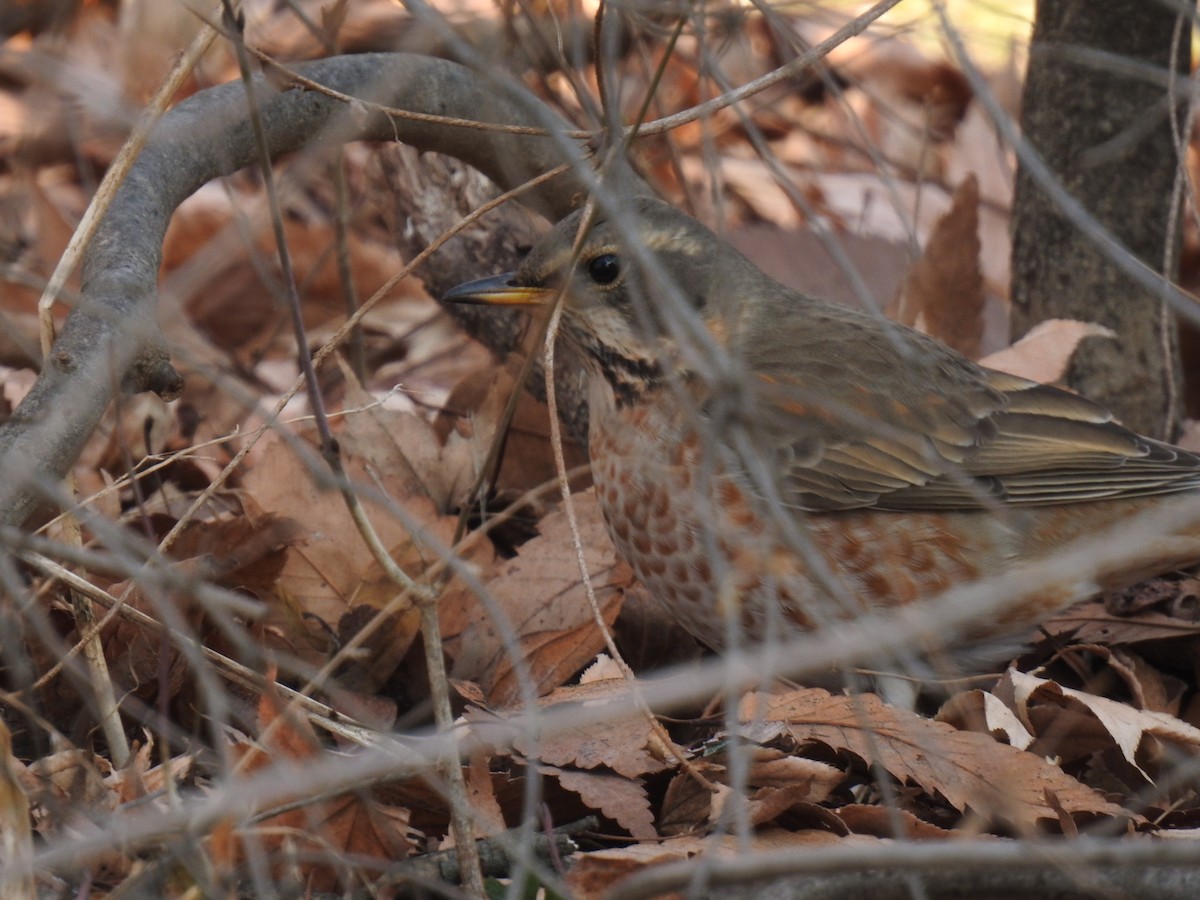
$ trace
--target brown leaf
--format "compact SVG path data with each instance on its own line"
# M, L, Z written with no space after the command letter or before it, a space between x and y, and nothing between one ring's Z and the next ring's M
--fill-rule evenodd
M590 808L597 810L623 827L636 839L647 840L657 837L653 816L644 785L638 780L601 772L561 769L549 766L539 766L538 770L544 774L555 778L563 788L579 795Z
M765 735L779 730L801 744L818 742L883 768L901 782L917 784L931 794L940 795L960 812L970 810L990 821L997 820L1021 827L1032 827L1041 821L1056 820L1058 813L1045 802L1045 789L1054 790L1062 807L1076 814L1126 815L1120 808L1039 757L996 742L984 735L956 730L948 725L885 704L873 695L836 696L820 689L805 689L778 696L750 695L743 702L741 719L760 723Z
M1116 615L1109 611L1102 600L1094 600L1073 606L1043 623L1042 628L1052 637L1075 642L1120 645L1152 640L1186 637L1200 634L1200 622L1192 618L1180 618L1151 610L1140 611L1136 616Z
M535 695L543 694L561 684L587 664L603 648L603 639L595 624L584 590L565 512L560 510L547 517L540 526L541 535L523 545L516 559L496 563L482 578L493 610L504 616L518 643L507 647L502 630L491 619L491 611L463 584L452 585L439 604L446 650L454 661L453 675L460 679L477 681L486 693L490 706L505 707L519 701L521 669L527 667ZM605 622L611 624L619 611L624 587L630 579L626 566L619 565L593 493L589 491L574 497L584 556Z
M1005 349L989 355L978 361L984 366L1043 383L1053 383L1062 380L1073 355L1082 340L1089 337L1116 338L1115 333L1101 325L1062 319L1049 319L1038 324L1016 343Z
M100 632L106 660L119 660L121 664L110 667L112 678L117 691L133 693L145 700L164 695L174 699L188 682L191 667L184 652L173 642L164 644L162 636L139 623L123 617L113 617ZM146 591L139 583L127 581L110 586L110 593L116 596L126 595L125 605L160 620L161 595L155 591ZM210 631L203 627L203 610L197 603L181 601L178 612L182 621L202 640ZM187 572L188 562L180 565L180 571Z
M346 380L345 394L343 400L347 410L342 419L338 439L342 453L351 458L357 458L376 472L386 474L393 490L401 497L427 496L440 509L447 508L447 497L443 485L443 462L433 430L426 420L409 412L389 408L379 403L373 395L360 386L345 363L339 357L339 365Z
M35 760L26 768L10 757L9 764L28 801L35 830L41 835L71 834L83 837L100 837L102 833L96 822L107 822L109 828L120 828L120 822L113 819L114 813L120 814L118 792L109 780L113 770L108 761L85 750L70 749L56 752ZM88 857L93 874L98 879L117 879L126 876L135 862L122 848L116 847Z
M629 778L658 773L669 767L663 758L680 756L684 752L676 747L663 747L649 717L635 710L615 718L604 715L604 705L628 698L632 686L619 678L572 687L560 688L538 702L538 711L518 715L469 706L464 716L475 734L484 744L493 743L501 745L506 741L489 737L489 732L498 727L507 735L511 734L515 751L529 759L535 759L555 766L588 769L604 767ZM539 717L554 706L568 706L595 711L597 721L586 720L572 726L555 729L552 733L541 734L526 717Z
M385 866L393 861L406 858L416 849L409 831L409 812L403 808L388 806L357 794L346 793L266 818L251 829L234 829L226 821L213 830L214 860L227 870L243 863L249 853L271 866L278 878L284 873L298 874L313 891L334 891L343 883L349 868L371 861L377 866Z
M877 842L875 838L854 836L841 837L826 830L787 831L772 827L751 835L748 844L735 834L715 837L688 835L669 839L660 843L641 843L619 848L595 851L577 856L568 875L568 883L573 896L581 899L621 896L619 882L624 878L652 865L691 859L705 854L718 858L741 857L757 852L790 851L801 854L819 847L844 846L870 846Z
M9 413L16 408L33 386L37 376L35 371L28 369L14 369L5 367L0 370L0 394L3 398L5 411Z
M948 139L965 113L972 98L971 84L959 69L941 59L931 57L911 42L899 37L887 37L872 32L849 39L833 50L827 61L841 76L853 84L862 86L870 105L861 114L874 142L889 161L913 168L934 163L928 157L937 144ZM806 16L796 25L809 40L826 37L834 26L828 18Z
M406 858L415 847L409 831L410 811L381 803L365 791L357 791L298 805L258 822L253 834L226 821L214 829L214 856L224 867L239 864L249 852L265 855L267 863L278 869L294 866L313 890L335 890L344 874L338 860L355 856L380 862ZM323 751L310 725L286 705L274 687L274 673L268 673L268 686L261 695L258 710L260 738L257 742L234 743L230 748L241 773L251 773L277 764L314 758ZM298 778L295 800L304 801L311 787ZM298 854L284 847L296 841L312 841Z
M621 880L651 866L692 858L711 846L703 838L683 837L661 842L648 842L634 843L624 847L600 850L578 855L568 873L567 880L571 896L580 900L600 900L605 897L619 896L615 887Z
M273 588L284 565L286 547L302 539L303 529L298 521L271 515L263 516L252 522L243 515L227 514L218 517L194 521L185 528L171 548L172 558L191 561L197 576L231 589L248 591L256 596L266 596Z
M59 828L63 823L58 816L90 810L111 810L117 800L105 778L112 773L112 766L104 759L82 749L70 749L59 751L37 759L27 767L15 770L34 810L38 830Z
M1001 740L1018 749L1025 750L1033 743L1034 738L1008 706L993 694L982 690L962 691L950 698L937 713L936 719L960 730L967 730L988 734L997 740Z
M499 834L506 830L505 818L496 794L487 756L481 752L474 753L465 771L465 786L472 810L474 829L477 838L487 837Z
M838 234L836 247L846 262L839 262L819 235L809 230L785 230L759 223L749 223L730 232L727 236L731 244L770 276L796 290L821 298L870 309L884 309L897 294L905 274L912 262L904 243L852 232ZM851 278L846 269L852 270L856 278Z
M191 754L181 754L171 758L168 765L152 765L156 757L154 740L151 732L145 731L145 741L139 746L135 745L135 751L122 769L116 770L104 779L123 805L164 791L168 781L178 783L188 779L195 765L195 757Z
M506 406L515 389L515 380L504 366L496 366L473 373L457 382L434 423L434 429L443 444L443 466L455 478L447 497L460 503L473 485L494 441ZM526 391L521 391L504 445L500 468L493 488L501 498L516 498L535 488L556 480L557 473L551 447L548 408ZM586 466L587 455L579 444L564 437L564 457L568 471ZM573 489L582 490L591 480L585 473L573 480Z
M1084 710L1097 721L1128 763L1144 775L1149 782L1153 780L1139 765L1138 752L1144 740L1151 736L1161 741L1166 741L1192 754L1200 753L1200 730L1175 717L1162 712L1138 710L1124 703L1065 687L1049 680L1011 670L1005 675L997 692L1012 704L1015 712L1030 723L1032 707L1036 704L1047 704L1060 714L1072 708Z
M700 783L685 772L673 777L669 783L662 802L659 825L661 833L666 836L676 836L700 831L708 827L713 819L715 797L713 789ZM693 765L704 777L715 778L720 769L707 761L697 760ZM726 788L718 785L718 790Z
M247 197L203 189L182 205L172 219L164 243L164 269L173 270L186 264L186 277L174 281L193 323L205 332L216 345L232 353L241 365L253 369L263 360L294 359L295 349L291 328L280 327L280 309L269 271L264 285L263 260L274 271L277 259L272 232L266 219L259 219L250 241L228 238L236 233L234 221ZM310 331L345 317L345 302L333 248L333 235L328 220L311 217L288 216L283 222L297 283L300 287L305 328ZM356 295L369 298L401 266L396 249L367 239L351 229L347 241ZM384 304L412 301L424 293L415 279L405 279Z
M300 538L301 528L294 520L268 515L252 522L243 516L235 496L226 494L219 496L192 519L171 548L177 574L196 581L205 581L260 597L271 597L286 557L288 547ZM120 662L113 666L113 678L119 692L134 692L147 701L162 694L174 699L191 680L190 667L174 643L163 644L160 635L127 618L115 617L102 629L102 640L108 660ZM205 607L181 592L171 598L177 613L200 640L214 644ZM126 595L126 606L160 619L161 595L145 591L135 580L108 586L109 592L116 596Z
M955 190L950 210L937 222L928 239L922 256L910 269L903 286L898 318L905 324L918 327L969 357L977 355L983 331L983 278L979 265L980 243L978 235L978 216L979 194L977 180L969 174Z
M344 715L366 728L381 731L388 731L394 727L399 710L397 701L392 697L377 693L379 686L372 677L372 663L377 657L369 641L365 646L365 652L353 654L351 663L324 687L323 693L330 705ZM387 634L385 628L378 633Z
M582 692L563 687L549 696L543 710L556 703L586 703L589 709L595 709L603 724L587 723L557 731L553 734L529 738L520 730L515 746L525 756L539 759L550 764L588 769L604 766L623 776L631 778L659 772L666 768L656 734L648 717L635 711L616 719L603 717L602 712L605 703L629 696L630 686L621 680L602 685L591 685Z
M785 812L793 813L803 809L803 818L810 821L814 816L827 826L832 824L824 815L815 813L816 804L826 801L846 776L842 770L822 762L792 756L772 747L747 745L738 747L737 752L749 754L749 770L746 777L746 786L753 789L746 800L750 822L756 826L774 820ZM663 801L661 827L663 834L683 834L711 827L719 821L735 793L725 784L702 784L686 772L672 778ZM693 767L712 783L723 776L726 767L715 763L725 761L721 757L693 761ZM843 831L840 821L832 830Z
M351 518L341 493L318 485L324 466L313 451L304 459L284 438L271 434L260 442L254 466L243 481L244 503L253 524L269 516L295 519L306 531L290 547L263 625L264 633L315 666L324 662L331 647L330 639L345 615L364 603L379 610L401 594L401 589L385 574ZM363 486L365 497L376 491L376 480L405 514L432 535L447 543L454 529L454 519L439 517L430 498L422 494L407 469L374 470L369 461L349 451L343 453L343 463L354 484ZM363 500L365 510L393 561L412 575L418 575L437 558L410 534L406 522L389 510ZM382 652L386 647L392 669L415 637L418 617L410 602L394 610L375 646ZM386 666L377 666L371 677L377 681L386 676Z
M339 33L346 20L349 7L349 0L336 0L330 5L324 6L321 11L321 30L323 37L327 39L332 46L337 46Z
M857 835L870 835L881 838L914 840L929 839L947 839L955 836L955 832L921 820L909 811L876 804L848 804L833 811L846 825L851 832ZM902 827L902 833L897 833L897 823Z
M1086 652L1097 662L1104 661L1106 672L1116 676L1129 695L1129 704L1136 709L1163 713L1177 717L1180 709L1180 698L1185 686L1177 683L1168 686L1168 681L1177 681L1150 664L1139 655L1127 649L1098 645L1078 644L1067 648L1058 654ZM1093 682L1098 673L1093 673Z
M821 802L827 799L845 778L845 773L839 768L822 762L794 757L768 747L742 748L751 755L747 782L750 786L765 787L802 787L805 792L804 799L810 802Z
M803 822L806 827L822 827L836 834L845 835L850 832L843 822L831 811L808 799L810 794L809 785L799 784L790 786L763 788L753 792L745 801L748 823L755 828L771 823L776 822L786 817L786 824L793 827L796 820Z

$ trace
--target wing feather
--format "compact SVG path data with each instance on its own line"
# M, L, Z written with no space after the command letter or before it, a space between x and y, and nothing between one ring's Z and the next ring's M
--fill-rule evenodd
M765 428L788 461L784 482L792 503L807 509L828 511L870 507L891 510L939 510L981 508L991 505L1050 505L1120 497L1148 496L1200 489L1200 455L1135 434L1116 423L1105 409L1071 392L977 366L928 338L906 330L897 341L897 326L863 314L803 299L803 327L781 327L779 317L769 323L772 333L750 358L761 379L760 408L764 410ZM828 343L829 334L842 335L843 346ZM822 327L822 320L837 320L833 328ZM787 349L773 355L770 345Z

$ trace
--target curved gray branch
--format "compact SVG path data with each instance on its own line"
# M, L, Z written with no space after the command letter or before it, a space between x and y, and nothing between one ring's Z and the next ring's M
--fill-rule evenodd
M256 151L243 86L236 83L205 90L177 106L164 117L115 198L83 260L81 301L67 320L33 389L0 430L0 524L20 524L69 470L117 390L152 390L168 398L179 393L182 382L173 368L155 316L157 277L165 228L178 205L207 181L253 163ZM384 115L307 89L278 90L260 76L254 84L272 156L301 149L314 141L395 140L454 156L474 166L507 190L568 160L582 164L585 154L565 138L502 133ZM418 113L509 125L562 127L546 107L510 83L500 84L449 61L409 54L368 54L328 59L299 68L306 77L340 93L385 106ZM572 172L540 187L525 197L526 204L557 219L584 194L583 181Z

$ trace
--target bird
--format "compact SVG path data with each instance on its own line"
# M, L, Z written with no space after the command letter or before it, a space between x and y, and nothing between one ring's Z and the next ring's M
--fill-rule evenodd
M1102 532L1176 494L1200 490L1200 456L1121 427L1107 410L1075 393L981 366L933 338L873 313L807 295L776 282L700 222L662 200L641 197L614 212L577 210L550 229L514 271L462 284L443 295L444 302L517 306L563 304L558 339L573 346L586 384L589 453L596 493L612 541L642 583L696 639L712 649L806 632L917 601L1053 553L1078 538ZM1102 575L1102 588L1116 587L1200 561L1200 533L1167 536ZM967 637L981 646L1009 647L1065 602L1052 591L982 621Z

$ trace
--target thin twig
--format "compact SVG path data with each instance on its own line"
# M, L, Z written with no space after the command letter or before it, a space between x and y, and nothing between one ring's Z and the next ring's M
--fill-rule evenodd
M707 790L715 792L716 788L696 769L678 747L642 697L638 680L616 645L612 632L603 617L588 567L564 456L562 429L558 411L554 377L558 331L565 304L565 295L561 290L549 315L544 340L544 373L551 443L564 511L567 518L575 556L585 594L597 628L611 657L629 686L637 708L647 721L655 736L689 776ZM594 204L590 201L585 205L572 250L572 260L562 284L569 284L595 212Z
M180 641L191 640L190 636L176 633L153 617L135 608L92 584L58 563L39 553L27 552L22 555L26 562L49 577L56 578L109 609L111 613L158 634ZM351 716L277 683L274 687L289 701L299 705L315 724L332 734L362 746L369 746L374 742L368 738L368 730L354 721ZM201 646L200 651L204 658L234 683L258 693L268 686L262 674L210 648Z
M205 27L194 39L152 99L106 173L57 264L38 303L40 340L43 358L48 358L55 337L52 309L63 287L95 233L104 214L167 106L215 38L215 32ZM82 648L96 702L99 721L106 738L113 763L119 768L128 761L130 750L120 718L120 712L92 607L87 595L71 589L71 602L78 632L83 637ZM82 547L81 531L77 519L70 515L63 517L64 540Z
M422 636L435 719L441 733L452 735L454 726L436 596L426 585L418 586L388 553L349 482L338 445L332 434L312 359L307 350L306 333L276 190L271 160L261 114L252 89L249 59L243 38L245 21L232 10L231 0L224 0L224 22L231 33L248 102L250 119L260 148L259 161L267 196L288 306L291 311L298 358L320 439L322 455L338 482L344 502L363 539L387 576L405 592L413 592L421 614ZM452 758L440 766L448 788L451 824L463 884L472 896L483 896L484 888L469 799L461 765ZM286 721L281 715L275 722Z
M265 68L279 73L292 86L299 87L322 94L333 99L394 118L466 129L524 136L559 136L580 140L586 140L594 136L592 131L564 129L556 132L543 127L510 125L424 113L383 105L346 94L308 78L263 52L247 45L247 51L261 61Z
M129 136L108 168L52 274L38 303L39 314L42 321L42 352L48 356L53 340L53 326L50 310L100 224L101 220L162 115L199 60L207 52L218 33L206 25L196 36L172 69L139 118Z
M346 176L346 162L344 149L339 146L332 164L334 173L336 196L333 216L338 277L342 290L348 319L353 318L359 305L359 298L354 280L349 241L350 236L349 221L349 195ZM351 369L360 382L365 381L366 369L364 337L360 323L352 329L347 340L348 358Z
M788 63L714 99L692 106L688 110L647 123L637 128L639 135L658 134L709 116L721 110L738 103L772 86L788 79L822 59L842 43L866 30L868 26L898 4L901 0L882 0L853 19L826 39Z

